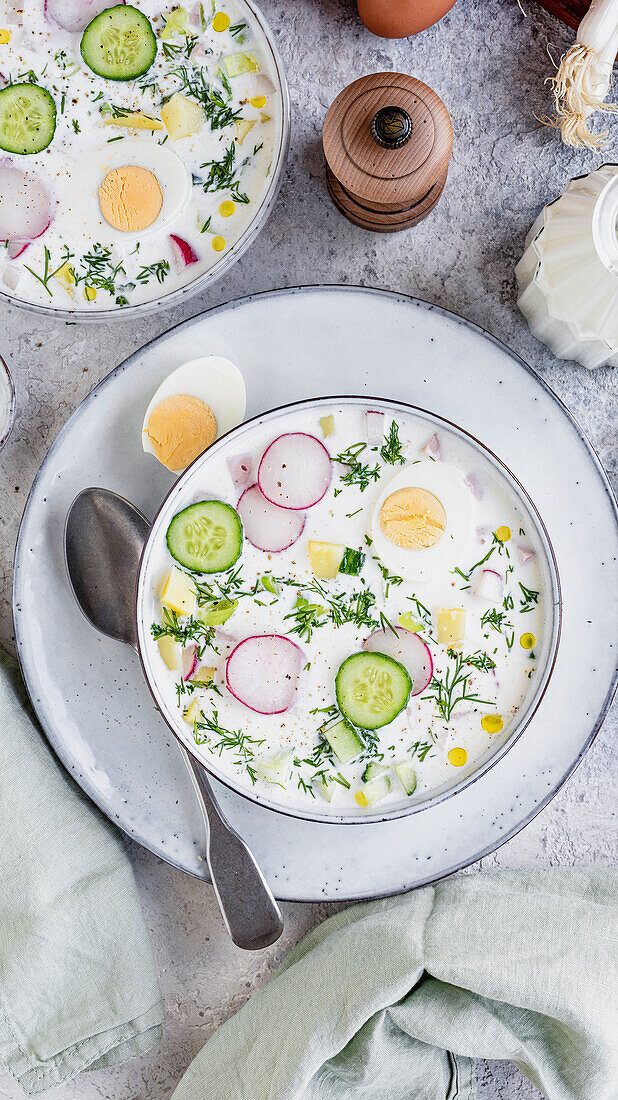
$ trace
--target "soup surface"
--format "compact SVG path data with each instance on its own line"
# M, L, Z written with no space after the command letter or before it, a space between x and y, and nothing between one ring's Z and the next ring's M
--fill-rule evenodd
M0 289L24 301L73 310L119 309L161 297L196 279L226 255L256 215L265 197L281 133L280 88L265 35L244 5L233 0L172 5L155 0L135 0L135 4L110 6L108 0L32 0L27 5L11 0L0 35L0 243Z
M149 567L153 582L143 601L144 640L167 720L194 738L201 756L241 786L260 790L278 804L343 814L385 811L409 799L421 800L470 774L507 739L544 661L544 551L531 519L489 460L464 439L419 413L390 414L353 405L321 403L316 409L293 411L267 425L254 424L242 437L245 454L213 453L199 484L152 551Z

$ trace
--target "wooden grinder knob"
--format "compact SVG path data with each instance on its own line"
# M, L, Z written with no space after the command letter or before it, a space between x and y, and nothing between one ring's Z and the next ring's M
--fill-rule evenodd
M451 121L446 107L434 91L416 78L403 74L386 72L368 75L353 82L340 93L331 106L324 122L323 143L327 166L327 182L331 196L342 213L356 224L371 231L394 232L411 227L427 217L436 204L445 184L453 140Z

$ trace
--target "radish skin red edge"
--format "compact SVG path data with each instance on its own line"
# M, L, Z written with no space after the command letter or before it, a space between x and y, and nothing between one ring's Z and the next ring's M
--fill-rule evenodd
M266 552L277 553L287 549L295 543L302 533L305 525L305 516L297 511L279 507L268 500L262 494L258 485L251 485L241 496L236 507L242 522L245 536L253 546Z
M199 258L189 243L182 238L174 234L170 234L170 241L177 271L180 271L194 263L198 262Z
M288 710L295 698L298 678L304 658L302 650L286 636L276 635L252 636L240 642L231 653L226 665L226 684L231 694L242 704L256 713L277 714Z
M265 451L259 464L257 480L260 491L266 499L276 506L297 511L312 507L324 497L330 485L332 470L330 454L322 442L309 433L285 433L275 439Z
M377 630L363 642L363 648L371 652L381 653L394 659L404 666L412 679L412 696L418 695L428 687L433 675L433 660L429 649L416 632L410 631L402 627L396 627L391 630Z
M184 649L182 655L182 677L184 681L189 681L195 673L198 664L197 653L197 647L195 644Z

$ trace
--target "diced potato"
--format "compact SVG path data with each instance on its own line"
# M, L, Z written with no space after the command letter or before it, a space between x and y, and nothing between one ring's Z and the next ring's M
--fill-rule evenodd
M190 615L194 612L196 594L192 579L174 565L164 584L161 594L161 604L180 615Z
M196 721L199 722L204 718L197 699L198 698L194 698L189 705L183 712L183 718L186 723L193 726Z
M451 609L440 609L437 618L437 638L438 642L448 647L458 646L462 643L465 635L466 621L466 611L462 608L455 608Z
M228 78L233 78L245 73L254 73L260 71L260 66L255 56L244 52L238 52L223 58L223 65Z
M194 684L206 686L214 682L215 668L210 666L200 666L191 679Z
M139 130L159 131L165 128L162 120L154 116L149 116L139 112L126 112L128 113L115 116L111 115L107 115L104 119L104 125L112 125Z
M195 102L178 92L177 91L161 109L161 117L172 140L177 140L197 132L201 129L206 120L206 115L203 109Z
M167 668L171 670L178 670L182 665L182 647L178 641L167 634L159 639L158 645L161 656Z
M322 579L332 579L337 575L345 550L345 545L309 540L308 545L308 553L312 569L315 576Z
M71 298L74 298L75 276L73 267L67 262L65 262L60 269L56 271L54 277L59 281Z
M334 432L334 417L332 414L319 418L319 422L323 433L323 437L326 438Z
M235 121L236 139L241 145L247 135L255 125L257 120L239 119Z

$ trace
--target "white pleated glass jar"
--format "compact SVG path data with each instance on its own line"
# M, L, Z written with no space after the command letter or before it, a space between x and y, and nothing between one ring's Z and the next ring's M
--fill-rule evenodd
M518 302L533 334L561 358L574 360L589 368L618 364L618 165L606 164L588 175L571 180L562 196L543 209L527 236L525 252L516 268L519 290Z

